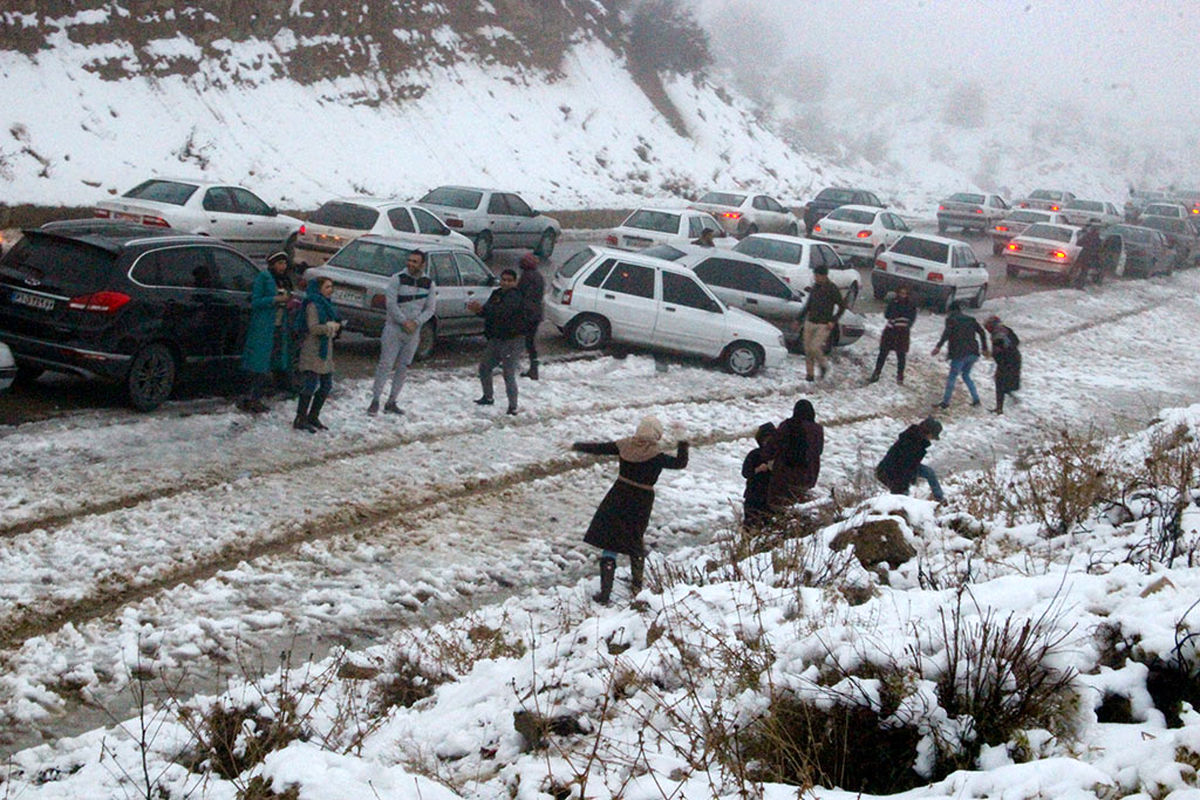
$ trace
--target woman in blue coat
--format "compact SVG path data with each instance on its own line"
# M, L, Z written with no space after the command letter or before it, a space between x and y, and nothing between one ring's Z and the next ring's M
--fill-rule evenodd
M252 288L250 318L241 363L243 370L249 373L249 391L237 404L244 411L264 412L269 409L262 401L273 370L286 373L290 359L288 343L287 306L291 285L286 273L288 262L285 252L277 252L268 258L268 270L257 275Z

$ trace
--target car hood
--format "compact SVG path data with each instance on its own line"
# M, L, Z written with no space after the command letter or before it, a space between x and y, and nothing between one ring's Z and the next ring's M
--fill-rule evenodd
M763 319L740 309L726 306L726 330L730 337L743 336L762 342L777 345L781 331L778 327Z

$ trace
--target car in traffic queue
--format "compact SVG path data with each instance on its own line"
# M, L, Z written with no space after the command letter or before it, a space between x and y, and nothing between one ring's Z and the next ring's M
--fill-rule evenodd
M1175 255L1172 264L1173 269L1186 268L1200 264L1200 231L1191 219L1177 219L1165 217L1149 216L1140 221L1140 226L1157 230L1163 234L1169 248L1173 250Z
M796 235L799 231L799 221L795 215L774 198L765 194L740 191L710 191L701 196L691 207L711 214L725 232L733 236L742 237L760 232L774 232Z
M941 310L947 310L953 301L960 301L975 308L981 307L987 297L989 274L968 243L936 235L910 233L901 238L889 249L876 258L871 276L874 298L881 300L890 292L904 286L908 287L914 298L920 298Z
M911 228L894 212L872 206L844 205L830 212L815 225L808 238L829 244L843 260L858 261L870 265L875 258L903 235L911 232Z
M178 178L156 178L142 182L116 199L99 201L92 210L95 218L132 222L151 227L169 229L175 233L203 235L221 239L254 259L264 259L273 252L284 251L291 256L297 234L302 223L300 219L279 213L274 207L248 189L236 185Z
M1149 217L1153 216L1177 219L1188 219L1192 217L1187 207L1182 204L1174 202L1157 202L1146 205L1141 214L1141 218Z
M1011 278L1018 276L1023 271L1029 271L1044 275L1050 275L1069 280L1074 273L1076 262L1081 248L1079 242L1083 228L1065 224L1035 223L1009 242L1005 247L1006 275Z
M1101 233L1101 262L1104 270L1119 276L1134 274L1144 277L1165 273L1169 274L1175 267L1178 253L1168 245L1167 238L1161 231L1144 225L1131 225L1123 223L1106 228ZM1143 218L1142 223L1154 218Z
M800 290L809 288L813 282L813 268L819 266L827 267L829 278L842 294L846 306L852 308L855 304L860 293L858 271L846 263L829 244L810 239L779 234L760 234L750 235L735 245L731 250L757 259L778 275L794 289Z
M1174 200L1182 205L1188 210L1189 214L1194 221L1200 220L1200 189L1184 189L1172 191L1172 196Z
M556 272L544 302L545 315L575 347L593 351L614 342L714 359L735 375L751 376L764 367L781 366L787 355L783 332L770 323L739 309L728 307L689 269L661 259L606 247L588 246L569 258Z
M714 217L707 212L693 209L638 208L626 217L621 224L610 230L606 237L606 245L625 250L639 250L657 244L669 244L674 245L689 244L706 229L714 230L714 241L731 239Z
M1168 202L1172 199L1167 192L1154 190L1137 190L1131 189L1123 207L1124 218L1127 223L1136 223L1146 205L1152 202Z
M334 282L332 301L343 319L347 330L371 337L380 337L386 320L386 290L389 279L395 274L406 269L408 256L414 249L425 253L427 275L435 283L435 316L421 327L415 360L424 360L431 355L440 342L448 338L483 334L484 319L470 311L466 305L474 299L485 303L499 280L474 252L454 245L429 246L407 238L367 235L351 241L323 265L305 270L301 282L326 277Z
M483 261L489 260L496 249L528 248L541 258L550 258L561 235L561 227L558 221L535 210L515 192L464 186L442 186L431 190L418 200L417 204L433 212L451 228L473 241L475 254Z
M1119 212L1113 203L1105 201L1080 199L1078 198L1066 204L1060 212L1068 224L1082 227L1090 223L1098 225L1102 227L1122 223L1124 219L1123 214Z
M249 320L251 289L262 269L226 242L210 237L183 234L139 223L92 219L56 222L23 231L23 237L0 261L0 337L11 349L22 377L32 380L48 369L121 386L132 407L147 412L167 400L182 380L197 379L209 386L223 385L237 373Z
M950 226L960 227L966 230L986 231L1011 210L1011 206L998 194L958 192L939 202L936 214L939 233L945 233Z
M11 388L16 380L17 372L17 367L11 350L4 342L0 341L0 394L7 393Z
M1071 192L1062 190L1052 190L1040 189L1032 192L1026 197L1016 201L1013 205L1020 208L1029 208L1060 212L1065 205L1075 199L1075 195Z
M472 241L460 233L454 231L432 212L414 204L399 201L364 197L347 197L329 201L323 204L305 220L298 232L293 259L294 266L301 270L323 264L348 242L363 235L402 236L427 245L452 245L470 250L474 247Z
M821 190L805 207L803 217L807 233L811 234L819 221L834 209L843 205L851 205L870 206L882 208L886 206L875 193L863 189L843 187L829 187Z
M1013 209L1001 220L994 225L989 232L992 239L992 249L993 255L1001 254L1010 240L1021 233L1034 223L1043 222L1057 224L1066 224L1065 220L1060 212L1055 212L1032 209Z

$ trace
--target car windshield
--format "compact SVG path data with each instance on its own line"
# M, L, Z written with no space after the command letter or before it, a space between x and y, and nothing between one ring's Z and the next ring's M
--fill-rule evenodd
M183 206L197 189L196 185L164 180L149 180L142 183L125 193L124 197L164 203Z
M1022 235L1023 238L1035 238L1064 243L1067 243L1071 241L1073 229L1066 227L1050 224L1041 223L1030 226Z
M850 209L842 207L833 211L827 215L826 219L840 221L844 221L862 225L872 225L876 217L876 213L858 209Z
M802 261L804 250L802 245L798 243L750 236L738 243L732 250L745 255L783 263L798 264Z
M1066 210L1078 210L1099 211L1103 211L1103 204L1098 201L1089 201L1077 200L1070 203L1066 206Z
M947 199L950 201L963 203L982 204L985 202L985 198L983 194L957 193L952 195Z
M745 199L745 195L740 195L731 193L715 192L708 192L700 198L698 202L708 204L740 207Z
M332 201L324 204L311 215L309 219L311 223L332 227L355 230L369 230L373 227L379 216L379 211L370 207L353 203Z
M632 214L624 221L623 226L657 232L673 234L677 233L679 229L680 214L653 210L640 209Z
M682 251L669 245L663 244L659 244L640 251L640 254L662 259L669 261L675 261L686 254Z
M567 278L571 278L587 263L596 255L596 251L586 247L572 256L559 268L558 273Z
M940 263L944 263L948 260L949 247L946 243L915 236L905 236L898 240L891 250L891 252Z
M482 197L482 192L468 189L449 187L440 187L432 190L422 197L418 202L468 210L473 210L479 207Z
M327 265L389 277L405 268L411 249L358 239L342 248L328 261Z
M1172 204L1149 204L1144 212L1149 215L1176 216L1179 210Z
M1060 194L1061 193L1047 190L1036 190L1029 195L1030 199L1053 200L1057 200Z
M1034 211L1013 211L1007 218L1012 221L1032 223L1048 221L1050 217L1046 213Z
M854 190L829 188L821 191L816 198L817 201L825 201L846 204L853 203Z
M1142 222L1142 226L1172 233L1183 233L1187 232L1186 224L1184 220L1180 219L1160 217L1152 217L1145 218Z

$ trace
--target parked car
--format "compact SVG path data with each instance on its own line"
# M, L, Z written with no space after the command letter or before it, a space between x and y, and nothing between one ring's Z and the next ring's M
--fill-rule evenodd
M427 245L453 245L469 250L473 249L473 242L461 234L452 230L431 211L416 205L397 201L362 197L352 197L332 200L323 204L301 225L295 247L294 264L300 269L323 265L330 256L350 241L363 235L403 236L415 242L422 242Z
M1187 208L1193 220L1200 218L1200 189L1194 189L1188 190L1176 190L1171 193L1175 201Z
M1191 215L1189 209L1181 204L1173 202L1159 202L1147 204L1142 213L1141 218L1154 216L1178 219L1188 219Z
M262 259L280 250L291 254L302 220L279 213L274 207L246 188L236 185L179 179L163 178L144 181L118 198L97 202L93 212L97 218L134 222L151 227L171 229L175 233L204 235L221 239L253 258Z
M202 377L211 385L238 366L250 311L250 291L260 269L238 250L215 238L180 234L135 223L84 220L52 223L24 231L22 240L0 260L0 337L12 350L22 375L32 379L47 369L123 385L131 405L140 410L154 409L169 397L181 378Z
M449 226L473 241L476 255L484 261L490 259L495 249L516 248L529 248L542 258L550 258L561 233L561 227L558 221L535 210L516 193L491 189L459 186L441 186L427 193L416 202L436 214Z
M1032 209L1013 209L1005 217L993 226L990 232L992 240L992 250L994 255L1001 254L1010 240L1024 231L1032 224L1042 222L1057 224L1067 224L1060 212L1055 212Z
M919 297L945 311L954 300L960 300L976 308L981 307L987 296L989 275L969 244L940 236L913 233L904 236L875 260L871 277L873 293L876 299L883 299L888 292L906 285L914 297Z
M1048 190L1040 189L1032 192L1026 197L1017 201L1014 205L1020 208L1029 208L1053 211L1061 211L1063 206L1075 199L1075 195L1071 192L1060 190Z
M811 234L817 222L834 209L843 205L854 205L880 207L885 206L874 193L861 189L838 187L830 187L821 190L814 199L807 204L804 211L803 218L807 233Z
M1142 277L1172 272L1178 254L1170 248L1163 233L1150 227L1121 224L1106 228L1101 234L1102 238L1101 257L1104 270L1120 276L1135 273ZM1152 218L1143 218L1145 222Z
M1194 266L1200 263L1200 233L1191 219L1175 219L1166 217L1150 216L1143 219L1140 224L1142 227L1155 229L1163 234L1169 248L1174 251L1173 268L1178 269Z
M936 214L939 233L945 233L950 226L958 226L966 230L986 231L1011 210L1010 206L1000 195L961 192L953 194L940 202Z
M710 213L719 223L726 233L740 237L760 232L777 232L796 236L799 230L799 221L794 214L769 195L736 191L712 191L703 195L692 207L698 210Z
M744 239L731 249L735 252L758 259L795 289L806 289L813 284L812 267L825 266L829 271L830 279L841 291L847 307L853 307L860 293L858 271L846 264L830 245L809 239L778 234L754 234Z
M332 300L345 322L347 330L374 337L381 335L386 318L386 288L389 278L406 267L408 255L417 248L426 254L426 273L433 279L436 289L435 317L422 327L415 359L422 360L431 355L440 340L454 336L477 335L483 333L483 319L466 308L471 299L485 302L498 280L488 267L472 252L453 245L428 246L405 238L368 235L353 240L320 267L309 268L303 275L304 282L323 276L334 280Z
M911 229L899 216L890 211L872 206L845 205L833 210L816 224L809 238L828 243L840 257L846 260L859 260L869 265L883 251Z
M0 341L0 394L8 392L11 388L17 376L17 367L11 349L4 343Z
M1080 248L1079 239L1083 231L1079 227L1063 224L1035 223L1006 245L1006 273L1009 278L1015 277L1023 270L1062 277L1066 281L1073 275Z
M715 251L711 248L690 245L677 248L667 245L658 245L643 251L642 255L651 255L691 269L723 303L771 321L783 330L788 350L802 352L801 331L797 323L805 313L810 287L794 288L758 259L728 250ZM860 338L865 328L864 318L848 310L843 313L838 326L830 337L828 347L851 345Z
M1170 196L1164 191L1142 190L1131 190L1123 208L1125 221L1131 223L1137 222L1145 206L1152 202L1166 202L1171 200Z
M727 307L689 270L658 258L601 247L586 247L567 260L556 273L544 303L547 318L579 349L599 349L611 341L700 356L720 361L728 371L749 377L764 366L773 367L782 364L787 354L783 333L773 325L739 309Z
M706 227L714 231L714 239L729 238L724 230L712 215L706 212L690 209L639 208L630 214L621 224L610 231L606 238L607 246L628 250L639 250L655 244L668 244L675 245L690 244Z
M1089 223L1095 223L1101 226L1113 225L1123 222L1123 214L1118 211L1114 204L1105 201L1077 199L1064 205L1060 212L1069 225L1083 226Z

